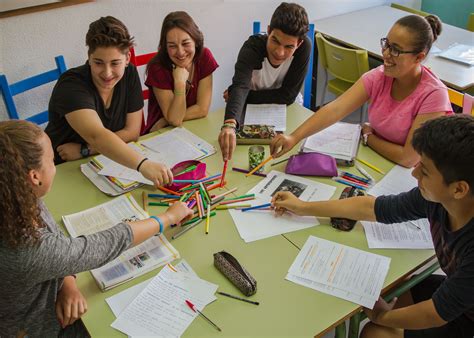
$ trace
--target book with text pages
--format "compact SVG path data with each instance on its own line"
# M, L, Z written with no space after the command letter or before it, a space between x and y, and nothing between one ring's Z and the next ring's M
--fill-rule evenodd
M136 246L125 251L118 257L103 266L90 271L100 289L105 291L119 285L179 258L179 253L167 240L165 236L159 235L151 238ZM121 222L134 221L144 219L149 217L147 213L142 209L130 194L125 194L110 201L89 209L62 217L63 222L71 237L76 237L84 235L88 235L108 229Z
M340 165L342 160L347 165L353 165L357 153L360 140L361 128L360 124L354 124L342 122L338 122L319 132L308 137L303 143L301 149L302 152L316 152L328 155L334 157Z

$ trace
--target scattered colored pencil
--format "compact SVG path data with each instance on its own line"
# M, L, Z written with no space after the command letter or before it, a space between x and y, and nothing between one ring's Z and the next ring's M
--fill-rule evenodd
M360 189L365 190L366 190L366 187L359 185L347 180L340 178L333 178L333 180L339 183L340 183Z
M148 197L145 191L142 191L142 202L144 211L148 212L148 207L147 209L148 203Z
M210 206L211 208L210 204L208 204L207 209L206 224L206 228L205 233L207 234L209 233L210 221Z
M275 166L275 165L288 161L290 157L288 157L288 158L280 160L280 161L275 162L271 164L271 166Z
M357 158L356 157L357 161L358 161L369 167L374 170L384 175L386 175L384 174L386 173L377 167L364 160Z
M181 231L177 233L171 237L173 240L179 237L183 234L190 230L200 223L204 219L198 218L195 221L193 218L193 222L188 226Z
M251 207L251 204L242 204L238 205L218 205L216 208L216 210L220 210L235 209L239 209L244 208Z
M257 209L266 208L271 206L271 203L265 203L267 204L258 205L246 208L241 209L242 212L244 212Z
M151 198L169 198L176 199L180 198L180 196L165 194L148 194L148 197Z
M220 186L223 187L224 182L227 169L228 164L228 160L225 160L223 169L221 177Z
M239 168L233 167L232 170L235 171L248 174L249 172L249 170L247 170ZM254 175L262 177L266 177L267 175L262 173L258 173L256 172L251 175Z
M212 199L214 200L220 197L226 196L227 195L231 193L236 191L237 189L237 187L234 188L223 193L219 195L217 195Z
M229 200L226 200L221 202L220 205L224 205L236 203L252 200L256 199L254 198L256 197L249 197L245 198Z
M263 161L248 173L245 176L247 177L251 175L262 167L267 163L273 159L272 155L271 157L270 155L268 158Z

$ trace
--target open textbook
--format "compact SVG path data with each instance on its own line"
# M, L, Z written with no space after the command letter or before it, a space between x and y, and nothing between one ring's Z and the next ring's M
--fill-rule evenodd
M180 162L187 160L199 160L215 153L216 149L210 144L189 131L182 127L179 127L139 142L132 142L128 144L130 148L153 161L165 164L166 166L171 167ZM130 191L142 184L147 184L152 185L152 182L147 179L140 173L134 169L128 168L114 161L103 155L96 156L88 163L81 165L81 171L97 188L106 194L112 196L116 196Z
M288 271L287 280L358 304L372 309L379 296L390 265L390 258L357 249L313 236L309 236L306 242Z
M234 222L241 237L245 242L249 242L311 227L319 224L317 217L307 216L298 216L294 214L286 213L279 217L275 217L274 212L267 210L258 210L243 212L240 210L229 210ZM276 171L271 171L266 178L259 182L255 187L248 191L249 194L254 193L256 199L249 201L251 205L258 205L270 202L273 195L279 191L289 191L304 201L329 200L337 188L298 176L286 174Z
M105 291L143 274L155 268L163 265L179 257L178 251L167 241L166 237L162 235L154 236L153 237L134 247L127 250L114 260L99 268L90 271L101 290ZM71 236L74 237L91 234L108 229L121 222L141 220L147 218L148 214L140 207L130 194L126 194L110 201L92 208L76 213L68 215L62 217L65 226Z
M334 157L335 159L342 160L349 162L353 162L355 157L356 157L359 144L361 129L360 125L342 122L338 122L319 132L308 137L302 145L301 150L303 152L319 152Z

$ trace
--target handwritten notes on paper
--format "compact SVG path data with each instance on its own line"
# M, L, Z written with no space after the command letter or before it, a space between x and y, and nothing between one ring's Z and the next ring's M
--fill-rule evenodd
M333 242L318 238L310 235L307 241L299 253L289 270L286 279L331 295L351 301L369 308L373 307L380 294L386 276L389 268L390 258L370 253Z
M181 336L197 315L185 305L185 300L190 300L200 310L215 299L214 293L217 289L217 285L212 284L196 277L173 270L168 264L157 276L152 279L141 293L134 299L132 303L123 310L111 326L131 336L177 337Z

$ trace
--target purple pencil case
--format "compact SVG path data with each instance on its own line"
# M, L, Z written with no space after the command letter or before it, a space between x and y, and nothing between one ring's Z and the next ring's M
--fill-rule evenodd
M204 178L206 175L206 163L201 162L196 160L186 160L188 161L183 161L176 164L171 170L174 176L174 179L189 180L198 180ZM185 186L189 183L173 183L166 187L171 190L176 191ZM195 169L191 171L178 175L176 175L193 165L197 165Z
M311 176L325 176L332 177L338 175L336 161L333 157L324 154L313 152L308 153L301 153L290 157L285 170L285 173L289 174Z

